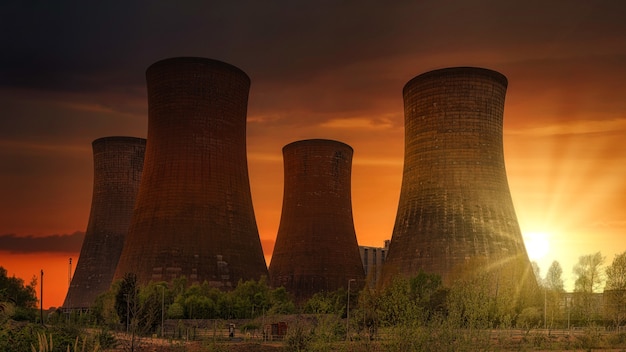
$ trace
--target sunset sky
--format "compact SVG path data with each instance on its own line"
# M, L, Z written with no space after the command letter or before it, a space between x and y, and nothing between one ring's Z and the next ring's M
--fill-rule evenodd
M75 268L90 210L93 175L91 142L99 137L119 135L147 137L146 67L160 59L177 56L200 56L224 61L243 69L252 80L248 110L247 150L253 201L262 243L269 263L281 213L283 184L282 147L295 140L313 138L337 139L354 147L352 182L353 213L359 245L381 246L391 236L398 203L402 174L404 138L402 88L411 78L428 70L453 66L477 66L497 70L509 78L504 117L504 146L508 179L521 230L529 242L546 242L549 247L542 257L535 257L544 275L553 259L561 262L568 290L573 286L572 269L579 256L601 251L609 265L615 254L626 251L626 25L626 3L618 1L469 1L459 0L423 1L361 1L131 1L125 2L11 1L0 2L0 253L0 265L27 282L44 269L44 307L60 306L67 290L70 256Z

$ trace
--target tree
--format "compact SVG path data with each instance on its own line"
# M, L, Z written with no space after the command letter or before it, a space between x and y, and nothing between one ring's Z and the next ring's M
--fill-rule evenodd
M0 266L0 313L6 318L10 318L14 320L34 320L36 316L36 309L38 301L36 294L37 277L35 275L27 286L21 278L11 277L7 277L7 270Z
M575 287L575 292L591 293L598 292L604 280L604 274L602 269L605 259L600 252L579 257L579 261L575 266L573 270L576 276Z
M620 326L626 318L626 252L616 255L610 266L606 270L606 278L607 276L606 286L604 291L607 311L616 326Z
M621 290L626 289L626 251L616 256L610 266L606 270L606 276L607 280L605 289L614 290Z
M125 324L128 329L132 321L133 322L138 309L139 301L139 288L137 285L137 276L133 273L126 273L119 285L119 288L116 295L115 304L115 308L121 323Z
M287 291L284 287L280 287L272 290L270 296L270 308L268 314L293 314L295 311L295 305L292 299Z
M303 307L304 312L308 314L336 314L342 316L346 314L347 294L343 288L339 288L338 290L330 292L324 291L316 293L309 299L305 303Z
M420 271L416 276L409 278L396 277L381 293L378 305L381 311L381 323L388 326L393 326L399 324L421 326L426 325L433 316L438 313L443 313L444 308L445 294L448 292L443 289L441 277L438 275L425 273Z
M593 294L599 292L600 288L604 281L604 274L602 266L605 259L599 251L594 254L586 255L579 257L579 261L574 267L573 271L576 277L574 293L575 292L576 307L581 318L585 320L588 324L597 317L599 312L599 308L596 303Z
M558 261L553 261L546 274L544 281L546 292L545 298L546 312L550 319L550 327L553 327L555 318L560 316L561 312L561 303L563 298L564 288L564 283L562 277L562 267Z
M38 300L36 294L37 277L35 275L28 286L24 282L21 278L11 277L7 277L7 270L0 265L0 302L12 302L16 307L27 308L36 308Z

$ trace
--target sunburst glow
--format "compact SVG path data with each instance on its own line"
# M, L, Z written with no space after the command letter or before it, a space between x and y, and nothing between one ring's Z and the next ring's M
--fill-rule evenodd
M530 260L541 260L549 253L550 249L549 239L547 234L538 232L533 232L524 234L524 240L525 244Z

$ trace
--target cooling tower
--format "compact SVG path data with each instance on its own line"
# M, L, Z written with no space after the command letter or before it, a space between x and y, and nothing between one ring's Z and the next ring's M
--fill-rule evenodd
M283 147L284 167L284 189L282 213L269 271L273 287L283 286L296 297L296 301L302 301L320 291L331 291L347 287L349 280L356 280L355 284L363 284L364 272L360 257L353 221L351 199L351 166L353 151L351 147L339 141L316 139L293 142Z
M93 141L94 176L92 201L89 219L79 258L63 307L73 309L83 309L91 306L99 294L109 290L129 227L142 173L146 140L141 138L125 137L105 137Z
M443 283L449 283L469 266L480 262L485 268L520 263L526 271L530 264L517 220L508 186L503 153L503 113L507 79L500 73L480 68L458 67L437 70L425 73L410 80L403 89L405 121L405 149L403 177L398 209L390 247L384 268L385 282L395 275L412 276L422 271L441 275Z
M250 190L246 151L246 125L247 105L250 80L242 70L225 63L205 58L172 58L160 61L150 66L146 71L148 93L149 119L144 171L130 228L115 276L119 280L126 273L134 272L140 285L152 281L169 281L184 275L190 283L207 281L212 287L233 288L239 280L260 279L267 271L254 214Z

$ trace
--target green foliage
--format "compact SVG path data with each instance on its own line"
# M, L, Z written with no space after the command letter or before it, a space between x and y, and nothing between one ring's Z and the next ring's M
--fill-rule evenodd
M321 347L337 341L344 340L346 336L346 325L337 315L331 314L326 314L324 315L318 315L311 333L312 336L311 343L314 350L319 351L324 348Z
M18 308L24 308L28 309L37 307L38 300L36 293L37 278L34 276L29 285L26 285L22 279L14 276L9 278L7 275L7 270L0 265L0 302L11 302Z
M594 293L598 292L604 281L604 274L603 265L605 258L599 251L594 254L580 256L577 263L574 267L573 271L576 276L574 291L575 291L573 312L576 319L583 321L585 325L591 325L593 321L599 318L599 304Z
M548 271L544 280L545 285L544 288L545 289L544 296L548 328L554 328L556 320L561 320L564 316L564 312L561 306L564 295L564 285L562 277L562 273L563 271L558 261L553 261Z
M286 351L291 352L299 352L310 351L309 347L311 342L311 333L310 328L306 326L301 322L297 322L291 326L290 326L285 337Z
M138 321L139 325L145 333L156 330L157 326L160 326L162 318L164 317L166 283L151 283L139 290L139 298Z
M171 319L180 319L184 318L185 310L184 312L184 307L180 303L174 302L176 303L171 304L167 310L167 317Z
M95 343L84 335L81 340L77 335L73 343L67 343L64 341L55 343L53 340L53 333L49 333L49 334L37 332L37 348L31 343L31 352L60 352L64 351L71 352L84 352L91 351L96 352L100 350L100 347L97 341Z
M269 307L270 295L270 289L264 277L258 281L250 280L245 282L240 281L234 291L232 291L230 295L232 304L231 311L232 318L240 319L245 318L253 318L257 316L260 316L263 311L267 311Z
M91 313L95 320L98 325L105 326L112 328L116 327L121 320L116 309L116 291L118 287L98 295L91 309Z
M373 340L378 330L380 323L379 313L381 312L381 301L375 291L371 290L366 286L360 293L359 291L358 301L355 309L351 309L351 320L355 321L358 327L358 331L366 334L368 340Z
M14 320L19 321L27 321L34 322L38 316L37 311L36 309L32 308L23 307L17 306L15 309L11 318Z
M36 324L10 321L0 326L0 351L7 352L16 352L33 351L33 347L35 352L42 351L59 352L74 351L96 351L99 346L98 341L93 337L89 337L85 333L75 326L64 324L51 325L46 327Z
M539 327L543 318L542 312L538 308L534 307L528 307L523 309L518 318L517 323L518 327L522 328L528 331L528 330Z
M31 344L37 344L37 333L43 331L43 327L41 325L18 323L12 321L8 321L0 327L0 351L7 352L16 352L31 351Z
M605 308L614 325L617 326L621 326L626 320L626 252L616 255L610 266L606 270L607 283L604 290Z
M115 298L115 310L119 318L119 322L125 325L129 324L134 319L138 309L139 303L139 288L137 284L137 276L133 273L126 273L123 278L118 287Z
M344 316L346 312L347 302L347 292L343 288L332 292L319 292L315 294L304 304L303 311L308 314L336 314L342 316Z
M175 279L172 283L161 282L151 283L142 287L137 286L136 276L132 273L125 275L121 281L115 283L110 291L98 297L94 306L93 313L98 323L111 327L117 324L125 327L128 319L129 328L133 328L135 332L142 334L157 331L161 323L162 317L168 319L251 319L270 314L289 314L295 312L295 306L290 296L284 288L271 289L264 277L259 280L241 281L234 290L226 292L210 286L207 282L186 287L187 280L183 277Z
M397 278L382 292L378 306L381 312L380 317L382 324L388 326L401 324L418 326L425 325L437 312L442 313L445 308L445 298L447 293L442 286L440 276L420 272L417 276L408 279L404 278Z
M606 274L607 280L605 290L626 290L626 252L616 255L611 264L606 270Z
M296 310L295 304L288 293L284 287L281 287L274 289L270 292L269 303L269 309L267 312L268 315L281 314L293 314Z
M578 262L574 267L573 271L576 276L575 287L575 292L588 293L598 292L604 280L604 274L602 266L605 260L605 258L599 251L594 254L580 256Z
M484 276L475 277L471 282L459 282L451 289L448 302L448 317L450 321L455 323L459 328L478 329L483 329L490 326L490 317L494 303L493 298L490 294L491 289L488 278Z
M106 350L115 348L118 344L118 342L114 335L109 331L103 329L98 332L95 336L95 340L99 346Z

